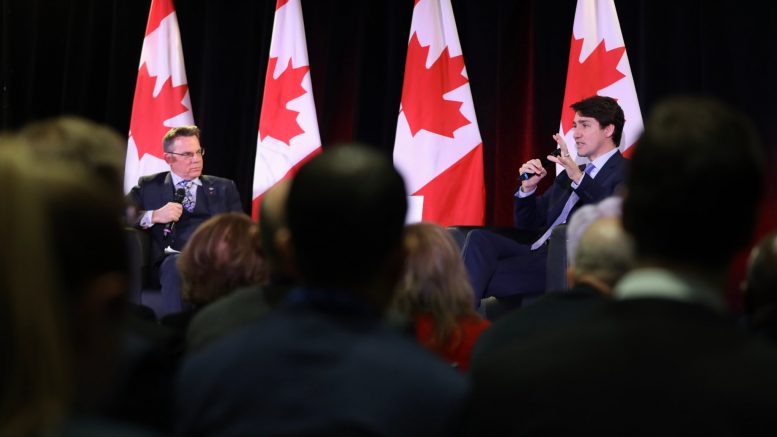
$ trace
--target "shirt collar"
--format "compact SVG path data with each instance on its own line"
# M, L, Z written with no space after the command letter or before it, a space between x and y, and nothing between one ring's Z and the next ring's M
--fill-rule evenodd
M615 148L605 154L600 156L592 161L590 161L594 166L594 170L592 171L594 174L598 172L613 155L618 152L618 148Z
M356 313L376 318L380 318L380 312L367 303L365 299L351 292L335 289L327 289L307 287L299 287L289 291L282 303L283 306L291 307L298 306L314 306L324 309L342 312Z
M623 277L614 290L614 297L618 300L645 298L653 298L666 299L701 304L720 312L726 312L726 304L721 291L712 287L706 282L691 275L684 275L664 269L654 268L635 269Z
M177 186L180 182L186 180L175 173L171 171L170 173L172 178L173 184L175 186ZM203 184L202 183L199 177L196 178L191 181L196 185L200 186Z

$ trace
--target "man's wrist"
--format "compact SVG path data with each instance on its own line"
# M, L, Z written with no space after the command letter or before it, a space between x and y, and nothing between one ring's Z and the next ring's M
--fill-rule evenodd
M576 184L580 184L581 183L584 176L584 173L580 172L579 174L574 177L574 179L573 179Z
M147 211L143 214L139 223L142 228L146 229L152 227L155 223L153 217L154 210L151 211Z
M524 191L524 188L522 184L521 186L517 191L516 196L519 198L525 198L531 196L536 190L536 185L532 187L531 187L529 191Z

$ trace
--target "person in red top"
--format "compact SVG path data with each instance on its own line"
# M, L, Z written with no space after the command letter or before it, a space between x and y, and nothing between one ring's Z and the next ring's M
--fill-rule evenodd
M491 324L479 315L472 306L473 292L457 245L447 230L437 225L429 223L420 223L406 226L404 241L407 258L404 276L400 283L395 297L394 306L395 310L414 321L416 337L420 344L442 356L445 360L462 371L468 370L471 351L478 337Z

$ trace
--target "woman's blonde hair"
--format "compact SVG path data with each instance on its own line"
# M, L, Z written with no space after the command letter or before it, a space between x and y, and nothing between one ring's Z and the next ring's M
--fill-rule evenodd
M259 226L246 215L241 213L224 213L212 217L198 227L187 243L178 261L178 265L182 280L182 295L185 300L196 305L203 305L209 303L239 287L263 283L267 280L267 270L262 249Z
M463 316L479 316L473 307L474 295L458 246L447 230L437 225L429 223L420 223L407 226L405 230L404 242L407 258L404 276L399 284L394 303L395 308L404 314L411 316L426 313L432 314L434 322L434 344L441 347L449 341L456 330L457 320Z

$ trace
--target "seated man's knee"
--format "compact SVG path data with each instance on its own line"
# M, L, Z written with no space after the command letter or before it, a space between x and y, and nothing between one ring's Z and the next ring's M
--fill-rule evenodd
M475 229L468 232L465 240L465 244L480 244L484 241L488 239L489 231L480 229Z
M173 254L166 257L162 262L160 268L160 276L163 276L171 274L177 274L177 261L180 255L176 254Z

